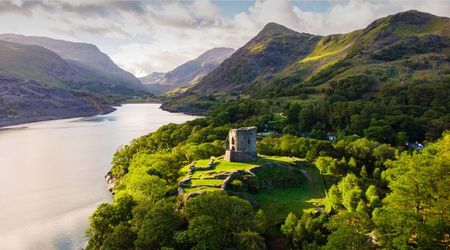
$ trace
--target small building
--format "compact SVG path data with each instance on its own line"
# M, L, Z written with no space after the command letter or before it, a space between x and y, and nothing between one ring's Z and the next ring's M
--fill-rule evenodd
M253 161L257 160L256 142L257 128L255 127L243 127L245 128L234 129L230 130L226 140L226 151L224 159L230 162L246 162Z

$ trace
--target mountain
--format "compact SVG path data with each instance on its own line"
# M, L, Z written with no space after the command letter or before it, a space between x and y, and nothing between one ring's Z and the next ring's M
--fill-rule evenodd
M319 36L296 32L278 24L272 23L268 23L259 34L232 55L229 59L225 60L220 66L190 90L199 91L209 94L218 91L224 91L234 93L241 93L243 84L269 78L276 72L299 59L306 56L312 51L313 47L320 38Z
M329 95L348 99L367 98L376 94L387 84L404 84L408 82L416 82L431 83L436 80L449 79L449 18L436 16L416 11L407 11L376 20L364 29L342 34L319 36L297 32L275 23L269 23L257 35L198 83L183 93L163 104L163 108L174 111L206 112L216 103L238 97L300 99L321 99Z
M139 78L142 84L147 85L154 84L160 80L165 74L166 73L160 72L154 72L149 75Z
M0 126L43 120L81 116L93 115L114 110L110 105L124 99L144 94L142 84L129 73L125 72L117 66L104 54L93 45L73 43L44 38L32 38L28 41L24 36L7 35L8 37L24 39L21 43L7 42L0 39ZM55 48L55 52L40 45L31 45L25 43L44 43L44 41L50 41L46 46ZM80 46L78 58L75 52L76 46ZM89 49L93 60L88 59Z
M0 75L0 127L36 121L66 118L78 116L89 116L112 111L115 109L104 104L99 98L85 93L77 93L66 90L62 88L41 84L32 80L27 80L4 76Z
M189 86L197 83L206 75L216 68L227 58L234 53L234 49L230 48L214 48L207 51L195 59L187 62L177 67L173 70L164 74L158 73L156 72L139 79L150 91L158 93L166 92L172 90Z
M41 120L91 115L113 110L104 98L120 98L119 93L132 95L136 91L131 89L107 84L106 79L102 79L97 73L70 61L66 61L54 52L40 46L19 44L10 42L0 41L0 126L8 125Z
M0 34L0 40L27 45L35 45L43 47L54 52L68 62L80 68L91 71L95 74L97 79L114 86L126 88L139 91L143 90L139 80L130 73L120 68L104 53L99 50L95 45L84 43L79 43L53 39L45 37L27 36L11 34Z

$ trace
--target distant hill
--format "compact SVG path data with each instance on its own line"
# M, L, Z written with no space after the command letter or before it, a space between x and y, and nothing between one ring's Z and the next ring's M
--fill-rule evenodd
M140 79L146 88L154 93L161 93L180 88L190 86L198 82L206 75L212 71L234 52L234 49L230 48L214 48L207 51L195 59L187 62L177 67L173 70L164 74L156 72L141 78Z
M95 45L84 43L79 43L53 39L45 37L27 36L11 34L0 34L0 40L27 45L38 45L54 52L62 58L73 65L77 65L79 68L83 68L95 74L97 79L102 81L104 83L136 90L143 90L139 80L130 73L120 68L105 54L98 49Z
M449 18L436 16L416 11L407 11L376 20L364 29L342 34L319 36L297 32L275 23L269 23L252 39L197 84L163 105L165 109L175 111L206 112L213 104L238 96L261 98L276 98L308 100L316 100L334 94L338 98L350 99L364 98L375 95L385 84L405 84L409 82L432 83L437 80L449 79L450 68L449 63L449 35L450 31Z
M98 68L93 68L77 61L65 59L53 51L38 45L29 45L4 41L0 41L0 126L50 119L91 115L114 110L109 104L144 93L143 88L139 81L136 83L131 76L131 81L112 80L115 76L102 73ZM93 59L98 55L93 54Z
M78 93L69 91L62 88L41 84L35 81L19 79L0 75L0 127L30 122L45 120L67 118L78 116L89 116L109 112L115 109L105 104L100 98L84 93Z

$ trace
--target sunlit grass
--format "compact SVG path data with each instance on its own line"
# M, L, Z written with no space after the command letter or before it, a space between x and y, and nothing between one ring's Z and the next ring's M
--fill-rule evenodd
M192 186L221 186L223 182L223 180L217 179L192 179L191 182Z
M291 212L292 212L300 216L305 209L313 209L318 205L322 205L325 195L319 171L315 166L302 167L302 169L307 171L310 180L299 187L287 188L278 188L262 191L252 196L258 201L258 203L263 211L264 210L268 219L269 225L273 226L274 225L283 222L286 216Z
M184 188L184 191L187 193L191 193L203 191L209 192L207 191L219 191L220 189L220 188L204 186L196 186L198 187L194 187Z

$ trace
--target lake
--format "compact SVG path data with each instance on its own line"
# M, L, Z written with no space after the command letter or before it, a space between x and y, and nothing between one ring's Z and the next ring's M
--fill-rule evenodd
M170 123L182 123L197 117L186 115L166 112L159 109L160 104L125 104L112 113L90 117L37 122L0 129L0 249L79 249L86 241L84 233L88 225L88 217L95 209L98 204L111 201L111 194L107 191L104 175L108 172L113 154L121 146L129 143L132 139L156 130L162 125Z

